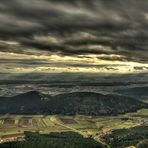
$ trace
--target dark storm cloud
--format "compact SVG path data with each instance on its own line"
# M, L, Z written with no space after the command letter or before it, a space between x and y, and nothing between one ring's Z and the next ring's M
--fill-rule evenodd
M148 1L146 0L141 1L137 0L113 0L111 1L103 0L39 0L1 0L0 5L0 39L5 40L14 40L20 43L24 47L31 47L43 50L48 50L52 52L60 53L65 55L69 54L74 55L85 54L89 53L96 54L119 54L126 56L125 60L143 61L147 61L148 57L148 12ZM100 45L105 47L103 48L109 47L112 49L111 51L98 49L99 48L86 48L90 45ZM51 38L50 38L48 43L48 36L49 37L52 37L57 41L51 42ZM46 42L39 38L44 36L46 38L47 38ZM37 41L35 37L39 37ZM83 32L88 34L83 34ZM2 49L0 46L0 50Z

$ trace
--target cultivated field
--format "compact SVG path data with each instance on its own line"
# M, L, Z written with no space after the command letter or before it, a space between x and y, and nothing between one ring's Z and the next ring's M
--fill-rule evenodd
M148 125L148 109L143 109L133 113L129 113L124 115L112 116L85 116L81 115L71 116L54 115L50 116L36 115L35 116L31 115L30 116L24 115L1 115L0 118L0 138L6 137L10 137L14 135L19 134L17 135L23 134L24 131L37 131L41 133L57 132L68 131L72 131L77 132L87 137L87 136L91 136L95 138L96 140L100 138L99 137L108 133L115 129L129 128L132 127L139 125Z

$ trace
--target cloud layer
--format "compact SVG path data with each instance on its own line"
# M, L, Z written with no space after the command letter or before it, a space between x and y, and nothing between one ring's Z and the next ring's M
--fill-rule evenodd
M74 59L80 56L84 59L87 58L89 62L93 58L88 55L95 55L95 59L99 60L114 61L126 62L129 61L143 63L148 63L148 0L139 1L141 0L114 0L110 1L104 0L1 0L0 5L0 51L5 52L38 56L39 55L45 55L50 57L52 54L60 56L68 56ZM70 59L68 64L72 64ZM82 64L81 62L77 63L75 64ZM0 58L3 58L1 53Z

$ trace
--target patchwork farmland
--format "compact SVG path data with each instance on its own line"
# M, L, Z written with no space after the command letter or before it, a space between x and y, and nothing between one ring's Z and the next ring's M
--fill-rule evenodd
M0 116L0 138L1 142L8 141L12 141L17 139L18 138L23 138L23 135L24 131L29 131L42 133L59 132L68 131L72 131L77 132L86 137L90 136L94 138L96 140L100 140L100 137L116 129L123 129L129 128L140 125L144 125L148 126L148 119L147 112L148 114L148 109L144 109L142 110L137 111L139 112L124 114L126 115L110 116L86 116L80 115L72 116L52 115L53 116L35 115L6 115Z

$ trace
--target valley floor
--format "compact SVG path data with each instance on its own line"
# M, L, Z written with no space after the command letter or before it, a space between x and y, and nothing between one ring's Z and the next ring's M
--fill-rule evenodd
M84 136L85 137L91 137L100 142L105 145L105 142L101 138L108 134L117 129L127 129L132 127L141 126L139 125L146 126L148 129L148 109L143 109L136 112L122 115L114 116L86 116L80 115L72 116L54 115L50 116L36 115L8 115L10 114L2 115L0 117L0 143L12 141L19 140L23 139L24 133L24 131L27 131L38 132L42 134L53 132L73 131L78 133Z

